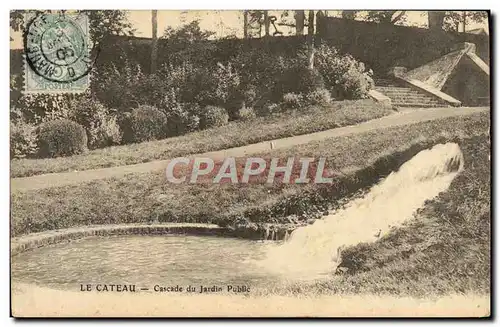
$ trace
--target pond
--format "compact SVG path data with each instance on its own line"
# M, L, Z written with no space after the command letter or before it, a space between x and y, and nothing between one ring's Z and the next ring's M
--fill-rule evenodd
M268 273L264 273L256 263L265 255L268 243L252 241L241 239L204 236L166 235L158 236L129 236L93 237L57 244L22 253L12 257L12 281L36 284L53 288L71 290L79 290L81 284L135 284L139 287L153 288L156 284L164 286L213 285L237 285L256 286L278 280Z

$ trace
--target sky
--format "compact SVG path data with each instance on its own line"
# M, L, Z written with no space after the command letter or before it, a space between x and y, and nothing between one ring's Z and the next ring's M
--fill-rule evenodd
M230 35L235 35L238 37L243 37L243 12L231 10L180 11L168 10L158 10L158 35L161 36L167 27L179 27L194 20L199 20L201 29L216 32L215 37L222 37ZM151 37L152 33L151 22L151 10L133 10L128 12L128 17L133 26L136 30L135 35L141 37ZM427 15L425 11L408 11L406 25L425 27L427 26ZM22 39L20 33L13 33L11 30L13 41L11 41L11 48L22 48ZM487 23L483 24L476 23L467 25L467 30L483 27L488 31ZM295 33L293 28L281 27L277 27L286 35ZM340 11L328 10L328 16L340 16ZM275 15L279 17L282 11L269 11L269 15ZM290 18L293 21L293 12ZM271 32L275 31L271 26Z

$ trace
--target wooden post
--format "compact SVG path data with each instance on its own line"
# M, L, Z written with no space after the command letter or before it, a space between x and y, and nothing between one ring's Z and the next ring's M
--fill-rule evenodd
M157 10L152 10L152 36L151 57L151 67L150 72L155 75L157 68L157 54L158 50L157 27Z

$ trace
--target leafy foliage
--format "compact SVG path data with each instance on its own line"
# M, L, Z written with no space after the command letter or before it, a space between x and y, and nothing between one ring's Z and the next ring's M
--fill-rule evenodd
M226 125L228 122L229 116L227 112L224 108L213 106L206 106L200 115L200 129L204 129L212 127L216 127Z
M157 140L165 137L166 131L165 131L167 124L167 117L163 112L152 106L143 105L134 109L130 112L125 113L121 120L121 127L123 131L123 140L127 143L134 143L155 140Z
M51 157L66 156L78 154L85 152L87 149L87 136L84 128L80 125L72 121L65 119L49 121L40 125L37 132L38 136L39 157Z
M315 58L315 66L321 73L325 81L325 85L334 95L335 99L356 99L365 98L368 92L373 86L372 71L366 71L364 64L358 61L350 55L340 55L335 48L325 45L321 45L316 51Z
M10 154L11 158L20 158L29 157L35 154L38 150L37 142L36 129L33 125L29 124L22 120L18 120L20 121L10 123Z

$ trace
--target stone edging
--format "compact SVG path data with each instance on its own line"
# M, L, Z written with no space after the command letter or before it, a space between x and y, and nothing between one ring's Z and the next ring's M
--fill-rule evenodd
M370 97L371 98L377 102L390 106L391 106L391 99L385 95L373 89L371 89L368 93L368 94Z
M163 224L130 224L108 225L98 225L47 231L38 233L34 233L17 237L11 238L11 255L15 255L22 252L38 248L45 246L88 237L95 236L130 235L153 235L176 234L199 235L209 235L218 236L235 237L239 234L230 229L211 224L179 223L165 223Z

